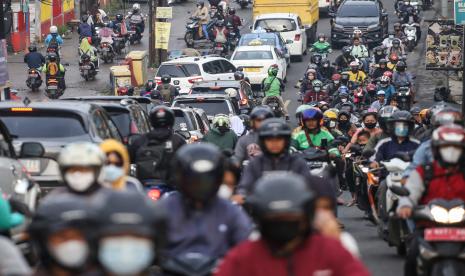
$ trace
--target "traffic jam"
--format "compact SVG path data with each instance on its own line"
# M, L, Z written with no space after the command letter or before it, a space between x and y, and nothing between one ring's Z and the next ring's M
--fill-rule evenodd
M438 14L442 3L429 0L171 0L147 2L125 2L83 10L69 25L50 25L40 41L31 42L24 52L7 55L10 88L1 91L0 112L0 224L0 275L96 275L261 276L307 275L330 276L399 275L414 276L465 275L465 136L463 106L455 92L461 90L463 26ZM152 64L154 52L159 62Z

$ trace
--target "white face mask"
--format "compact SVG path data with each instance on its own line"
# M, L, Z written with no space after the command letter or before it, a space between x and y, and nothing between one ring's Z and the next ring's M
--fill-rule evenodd
M86 242L79 240L69 240L58 245L50 248L50 252L57 262L66 267L73 268L78 268L82 266L86 262L89 255L89 248Z
M115 165L108 165L104 167L102 172L103 174L103 181L106 182L113 182L117 180L123 176L125 175L123 168L119 167Z
M332 120L329 122L329 127L331 128L335 128L336 126L336 122Z
M451 146L444 146L439 149L439 153L440 153L442 159L446 162L450 164L456 164L459 160L462 154L462 149L457 147Z
M70 173L65 173L64 177L66 181L70 188L78 192L83 192L89 189L89 188L95 181L95 177L93 172L81 172L78 171Z
M233 193L233 191L229 186L225 184L221 184L220 188L219 186L218 195L219 197L225 199L230 199Z
M347 98L341 98L341 102L345 103L346 101L347 103Z

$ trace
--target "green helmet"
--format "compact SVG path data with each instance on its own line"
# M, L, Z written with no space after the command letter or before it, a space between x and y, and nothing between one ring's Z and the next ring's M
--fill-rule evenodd
M230 126L230 121L228 116L224 114L218 114L214 117L213 121L213 125L216 127L225 127L229 128Z
M271 76L276 77L278 74L278 67L276 65L272 65L268 70L268 75Z
M323 83L319 80L315 80L312 82L312 86L314 87L317 86L322 87L323 85Z

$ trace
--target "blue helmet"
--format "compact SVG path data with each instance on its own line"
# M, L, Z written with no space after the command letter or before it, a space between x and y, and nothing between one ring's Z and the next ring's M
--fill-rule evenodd
M344 86L340 86L338 90L340 94L343 93L347 93L348 95L349 91L348 87L343 85Z

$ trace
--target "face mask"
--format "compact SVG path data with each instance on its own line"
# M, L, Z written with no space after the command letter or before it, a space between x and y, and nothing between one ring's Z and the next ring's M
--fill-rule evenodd
M444 146L439 149L439 152L443 161L450 164L457 164L462 154L463 150L460 148L455 147L451 146Z
M112 164L113 165L108 165L103 168L103 181L108 182L113 182L117 180L125 174L123 168L117 166Z
M332 120L330 121L329 122L329 127L332 128L336 127L336 122Z
M274 222L263 222L260 229L262 235L265 240L278 245L283 245L289 242L297 237L300 233L300 222L296 221L280 221Z
M395 136L401 137L405 137L408 136L409 129L407 125L404 123L400 122L396 122L395 125Z
M376 127L377 123L364 123L365 127L369 129L372 129Z
M219 132L223 134L226 134L224 133L228 132L229 128L228 128L224 126L219 126L221 127L218 127Z
M347 120L340 120L339 122L339 126L342 128L347 128L349 125L349 121Z
M359 70L357 68L353 68L350 70L354 73L355 73Z
M339 84L340 81L338 80L334 80L334 84L337 84L335 85Z
M104 267L107 270L111 273L117 275L135 275L140 273L150 266L154 257L154 251L152 242L147 239L131 237L120 237L103 238L100 242L100 246L98 254L99 261Z
M314 87L314 91L317 92L318 92L322 89L319 87Z
M83 192L89 189L95 181L95 177L93 172L82 172L76 171L78 172L66 173L65 176L65 180L71 189L72 189L78 192Z
M347 98L341 98L341 102L343 103L347 102Z
M324 42L324 38L320 38L319 40L320 42Z
M225 199L230 199L233 193L233 191L229 186L225 184L221 184L220 188L219 186L218 195L219 197Z
M324 66L322 67L328 68L329 66L330 65L326 63L322 65Z
M60 244L57 246L50 248L50 252L57 262L66 267L73 268L78 268L82 266L86 261L88 257L89 253L89 249L87 243L83 241L79 240L70 240Z

